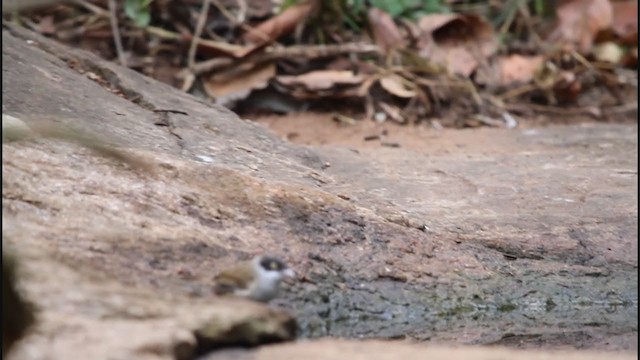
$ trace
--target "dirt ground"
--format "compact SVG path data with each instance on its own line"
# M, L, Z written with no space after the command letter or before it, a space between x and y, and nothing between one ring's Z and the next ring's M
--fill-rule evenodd
M467 153L471 150L482 152L509 152L519 145L513 135L514 131L506 129L483 127L460 129L436 128L426 123L409 126L388 121L381 123L373 121L358 121L352 124L345 124L335 120L331 113L308 113L293 113L285 115L248 115L247 119L263 124L282 138L296 144L315 146L327 145L357 149L400 148L433 154L456 153L461 154ZM560 123L545 116L545 120L529 121L522 122L515 131L528 130L524 133L534 134L537 128L548 127ZM591 126L592 120L583 117L573 122L574 125Z
M3 144L3 242L21 258L24 294L38 307L39 323L14 354L16 359L110 358L191 359L199 347L194 324L206 317L215 324L271 317L281 320L261 330L285 335L263 334L256 339L290 339L291 316L296 319L298 338L313 339L248 350L228 350L202 355L210 359L246 357L272 360L312 351L321 358L371 358L374 351L382 359L406 353L406 358L423 358L430 346L488 345L533 350L522 354L522 359L598 356L591 351L610 351L608 358L630 359L637 346L637 124L588 124L500 129L441 130L368 123L342 127L323 115L241 120L234 114L88 54L65 47L31 33L11 27L3 31L3 112L17 116L30 126L44 120L93 132L152 165L153 172L135 171L78 145L44 139ZM212 275L237 261L263 252L281 255L300 275L268 309L239 302L225 302L211 294ZM510 359L512 349L499 354L474 348L481 356ZM356 339L396 340L366 347L360 346ZM448 347L438 358L450 358L455 351ZM176 349L185 347L193 351L178 357ZM183 111L162 117L157 110ZM551 349L570 351L553 355L543 352ZM384 136L365 142L364 136Z

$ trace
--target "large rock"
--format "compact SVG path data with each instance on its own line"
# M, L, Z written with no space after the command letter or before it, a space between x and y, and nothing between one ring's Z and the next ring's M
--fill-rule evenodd
M448 146L447 150L421 154L410 149L345 149L300 147L286 143L261 126L128 70L60 45L23 30L11 27L3 32L3 113L18 117L31 127L39 121L71 126L100 136L153 166L153 172L134 171L112 159L100 158L81 146L49 140L3 144L3 225L25 266L25 292L43 312L37 330L16 353L30 359L49 352L53 358L171 358L185 358L225 343L207 342L204 350L197 347L203 320L233 315L230 321L258 320L256 328L267 333L250 335L247 344L293 337L291 311L297 318L301 335L408 339L463 344L499 344L520 347L569 347L607 349L637 349L637 127L628 125L602 125L550 128L531 131L477 133L492 146L482 151ZM281 254L300 274L298 281L271 308L214 298L210 284L216 271L261 252ZM320 346L307 342L293 347Z
M481 360L534 360L538 359L553 360L591 360L610 359L614 360L633 359L638 358L631 354L600 353L556 351L557 352L541 351L535 353L498 348L489 348L471 347L459 348L426 346L402 342L376 341L358 341L330 340L326 339L318 341L303 341L293 344L286 344L263 347L256 351L246 352L236 350L224 351L201 358L200 360L224 360L228 359L247 360L268 360L291 359L326 360L393 360L397 359L410 360L466 360L470 359Z

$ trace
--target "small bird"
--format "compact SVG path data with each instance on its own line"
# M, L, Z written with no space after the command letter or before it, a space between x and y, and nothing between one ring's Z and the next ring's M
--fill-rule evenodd
M294 271L278 258L263 255L256 257L250 261L244 262L232 268L223 271L216 275L214 279L215 280L214 293L218 295L232 295L249 299L261 302L268 302L277 296L281 281L285 278L293 278L295 275Z

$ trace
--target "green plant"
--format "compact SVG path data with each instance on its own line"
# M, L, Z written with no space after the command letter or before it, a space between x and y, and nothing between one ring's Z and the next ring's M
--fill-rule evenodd
M394 18L403 17L413 19L417 19L425 15L435 13L444 13L449 12L449 8L445 5L443 0L370 0L372 5L390 14Z
M139 27L145 27L149 25L151 19L150 10L150 5L153 0L125 0L124 5L125 14Z
M444 0L315 0L319 3L318 11L307 23L308 27L315 30L314 35L317 42L324 43L329 38L326 34L337 33L350 29L358 33L367 27L367 14L370 8L377 8L389 14L395 19L404 18L416 20L427 14L438 13L447 13L451 11ZM281 9L282 11L306 0L284 0Z

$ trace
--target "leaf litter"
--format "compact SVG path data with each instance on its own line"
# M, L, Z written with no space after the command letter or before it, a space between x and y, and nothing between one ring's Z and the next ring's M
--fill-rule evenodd
M514 126L531 115L580 116L609 121L637 117L637 2L604 0L566 0L553 7L552 3L500 0L495 2L441 1L434 7L422 2L395 3L378 1L263 0L249 1L225 0L127 0L110 7L108 0L78 0L70 3L54 4L20 13L5 12L5 20L18 22L39 33L96 53L107 59L119 59L131 68L174 86L245 114L257 111L278 113L308 109L333 113L338 118L407 124L427 123L437 127Z

